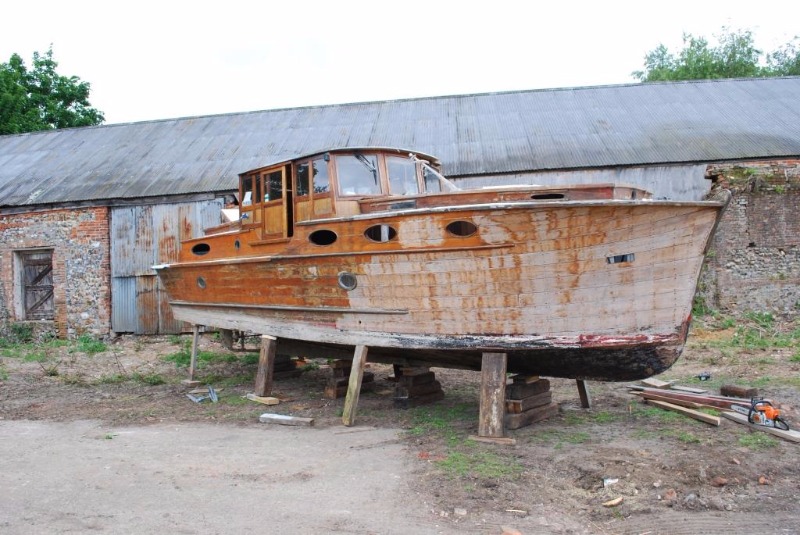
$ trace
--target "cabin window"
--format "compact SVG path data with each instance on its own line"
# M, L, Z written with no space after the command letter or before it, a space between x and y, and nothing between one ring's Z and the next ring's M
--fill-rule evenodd
M336 233L330 230L325 229L321 229L312 232L309 236L309 241L316 245L324 246L333 244L337 239Z
M607 263L611 264L624 263L629 263L635 260L635 253L628 253L630 254L616 255L607 257Z
M367 239L375 242L384 243L393 240L397 235L397 231L389 225L382 224L380 225L373 225L366 229L364 234Z
M282 170L279 170L268 173L262 174L264 181L264 202L274 201L282 198L283 193L282 174Z
M340 155L336 157L336 168L340 195L377 195L381 193L381 187L378 166L378 159L376 155L353 154L355 155Z
M474 235L478 230L476 225L468 221L453 221L447 225L446 230L451 234L460 237L468 237Z
M244 206L252 205L253 201L253 182L254 176L251 175L244 178L242 182L242 196L241 205Z
M416 170L416 164L408 158L391 157L387 157L387 165L389 180L390 194L395 195L411 195L419 193Z
M423 176L425 187L426 192L442 192L442 186L441 182L436 174L428 168L423 166Z
M313 188L313 192L316 194L321 194L329 192L330 188L330 183L327 162L321 158L311 161Z
M310 167L310 162L304 162L297 166L296 178L297 182L296 187L296 195L300 197L309 195L310 187L309 188L310 180L310 175L309 171Z
M200 256L205 255L209 253L211 249L209 244L205 243L198 243L193 246L191 250L193 254Z

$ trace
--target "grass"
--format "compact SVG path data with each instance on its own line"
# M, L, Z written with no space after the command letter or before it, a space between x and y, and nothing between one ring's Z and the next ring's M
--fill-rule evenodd
M77 343L75 347L75 350L91 355L104 352L107 350L106 344L88 334L83 334L77 339Z
M708 342L709 347L722 348L728 348L732 347L749 349L780 348L800 347L800 326L797 322L788 325L777 321L771 313L765 312L752 311L745 313L740 319L725 318L719 321L718 326L722 329L730 329L736 327L731 337L724 337Z
M434 405L412 408L412 427L408 432L413 435L418 435L434 433L445 438L450 445L454 444L460 441L466 433L457 431L453 425L457 424L472 423L476 417L476 407L471 403L462 403L451 406Z
M221 353L205 351L199 351L197 355L197 366L200 368L206 365L216 363L234 363L240 360L235 354L225 353ZM191 350L185 347L179 351L163 357L163 360L175 363L176 367L182 368L189 367L191 360Z
M756 451L762 450L775 447L779 444L778 440L763 432L752 432L739 438L738 443L742 446L746 447L751 450Z
M444 460L436 461L436 465L450 477L492 479L513 477L519 475L522 471L522 467L517 461L490 451L475 451L461 452L450 452Z

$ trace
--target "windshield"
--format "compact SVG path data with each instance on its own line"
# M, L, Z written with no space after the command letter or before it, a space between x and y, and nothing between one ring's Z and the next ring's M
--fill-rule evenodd
M353 155L336 155L336 168L340 194L345 195L381 195L381 188L378 170L378 159L376 154L355 154Z

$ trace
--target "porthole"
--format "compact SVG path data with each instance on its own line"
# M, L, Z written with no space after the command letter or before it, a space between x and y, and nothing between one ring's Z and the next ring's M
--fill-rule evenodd
M312 243L316 245L325 246L333 244L337 239L336 233L330 230L325 229L321 229L313 232L309 235L309 239Z
M191 250L193 254L200 256L208 254L210 251L210 245L206 243L198 243L193 246Z
M206 281L202 276L197 278L197 286L202 289L205 289L206 287Z
M345 290L350 291L354 290L357 286L357 279L355 275L351 273L342 271L338 275L338 283L341 288Z
M364 234L367 239L374 242L384 243L392 240L396 238L397 232L393 227L383 224L371 226L365 230Z
M240 248L240 242L239 240L235 240L234 244L234 248L237 250L241 249Z
M446 230L451 234L460 237L468 237L474 235L477 231L477 227L473 223L466 221L453 221L447 225Z

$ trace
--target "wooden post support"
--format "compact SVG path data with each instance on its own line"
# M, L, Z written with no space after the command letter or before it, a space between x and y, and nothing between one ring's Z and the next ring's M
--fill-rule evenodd
M478 436L483 437L501 438L505 436L504 422L506 402L505 398L507 361L507 355L503 353L483 353L481 369L481 385Z
M199 334L199 325L193 323L192 330L193 335L192 342L191 355L190 359L189 376L189 380L193 381L195 376L197 361L198 350Z
M576 381L580 398L581 406L583 408L591 408L591 398L586 384L584 380L578 379Z
M357 345L355 349L344 407L342 421L345 426L352 426L355 421L356 408L359 398L364 369L368 350L367 346Z
M254 389L254 394L259 397L263 397L270 396L272 392L274 369L276 354L277 342L276 338L266 335L262 335L262 342L260 352L258 368Z

